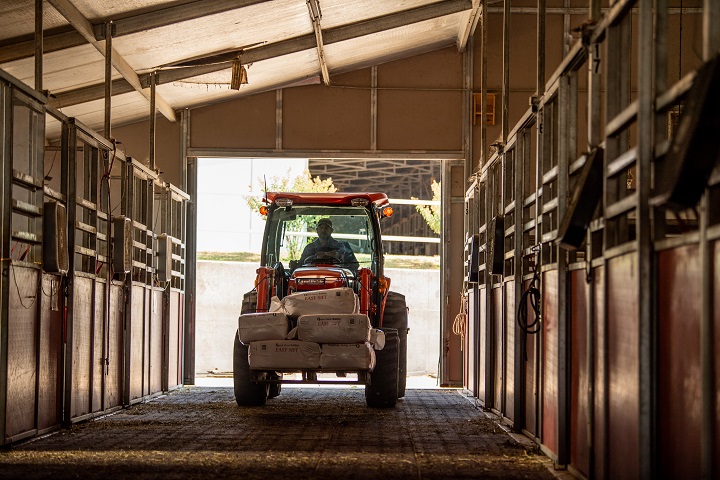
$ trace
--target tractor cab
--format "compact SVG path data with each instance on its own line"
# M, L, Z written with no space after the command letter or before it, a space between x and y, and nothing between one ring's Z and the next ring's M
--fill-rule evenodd
M386 195L381 193L287 193L267 192L261 211L267 218L258 279L258 311L274 296L280 299L289 294L314 290L344 287L352 288L360 298L361 310L372 318L378 314L378 304L386 293L388 282L383 275L383 257L379 223L380 218L393 214Z

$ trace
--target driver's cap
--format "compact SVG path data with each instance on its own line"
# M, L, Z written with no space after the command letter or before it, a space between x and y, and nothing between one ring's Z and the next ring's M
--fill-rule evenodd
M317 227L319 228L322 224L326 225L331 228L333 227L332 222L329 218L320 218L322 219L318 220Z

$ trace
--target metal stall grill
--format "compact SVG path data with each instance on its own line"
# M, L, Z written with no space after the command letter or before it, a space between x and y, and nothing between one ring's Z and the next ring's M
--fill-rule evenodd
M720 423L716 395L719 382L720 308L717 266L720 262L720 169L714 131L693 137L688 119L696 118L699 130L717 119L720 37L720 3L706 0L699 9L671 9L665 0L618 0L601 13L601 2L593 0L577 30L580 38L567 49L564 59L543 85L544 53L538 55L538 93L513 131L500 141L501 147L477 172L480 219L469 233L480 233L479 251L488 252L481 270L489 272L480 288L477 313L470 319L477 332L477 399L538 442L546 454L579 476L595 478L652 478L661 472L673 477L716 477L719 471ZM702 18L703 60L695 67L679 62L676 82L670 85L669 44L678 44L678 15L689 14ZM541 270L541 332L523 344L513 327L516 307L538 266ZM504 268L492 276L492 218L504 212ZM538 2L538 50L542 51L540 32L544 31L544 2ZM581 239L567 236L566 219L582 229ZM682 147L694 144L694 154L682 157ZM585 226L571 222L580 210ZM526 322L535 319L531 309ZM500 280L506 287L497 293Z
M125 403L130 404L138 402L151 395L161 392L162 354L162 330L163 306L162 297L163 289L155 283L153 216L154 185L158 180L157 173L131 157L124 165L122 180L122 191L127 193L122 206L122 213L129 221L124 239L125 244L124 248L129 254L127 273L125 280L126 298L125 385Z
M111 143L73 119L68 120L68 178L69 182L68 207L68 242L70 246L69 267L65 377L65 421L74 422L118 408L122 405L123 323L121 315L123 300L122 282L112 280L111 235L111 176L118 176L122 156Z
M163 295L163 343L162 390L166 392L183 384L183 312L185 300L186 228L187 204L190 197L184 192L171 184L156 184L155 199L160 215L155 221L161 233L157 236L158 245L157 270L159 283L164 284Z
M57 401L52 380L44 381L54 375L52 361L41 363L52 351L40 348L40 336L50 328L51 317L45 311L50 302L41 295L43 257L42 252L43 180L44 98L3 73L0 77L1 132L3 143L0 205L2 205L2 275L0 279L0 303L2 310L0 321L0 394L0 421L1 443L8 443L32 436L57 422L55 411L47 412L41 408L38 395L50 395Z

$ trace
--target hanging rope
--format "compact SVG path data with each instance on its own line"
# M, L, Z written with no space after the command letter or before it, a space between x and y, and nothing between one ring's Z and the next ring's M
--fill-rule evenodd
M453 323L452 330L454 334L461 337L461 352L464 347L464 340L466 328L467 320L467 302L466 293L464 290L460 295L460 312L456 316Z
M540 333L541 327L541 321L540 300L541 302L539 269L535 269L532 280L523 294L519 303L517 317L518 324L523 332L522 339L522 352L524 360L527 362L527 335ZM532 322L528 323L528 302L532 308L534 315Z

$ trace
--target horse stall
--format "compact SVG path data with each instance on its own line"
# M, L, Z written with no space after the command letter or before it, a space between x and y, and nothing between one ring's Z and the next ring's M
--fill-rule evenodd
M46 104L48 99L1 71L0 90L2 145L2 250L3 274L0 278L0 359L7 368L0 371L0 443L6 444L41 435L67 425L105 414L182 385L185 320L184 316L186 208L189 198L181 189L161 181L157 172L121 152L116 141L107 139ZM160 225L160 236L153 230Z
M652 478L661 472L669 478L714 478L720 471L720 359L720 246L720 169L714 133L702 130L717 114L718 96L719 57L706 48L702 67L669 84L667 77L668 6L646 1L625 0L606 12L589 9L593 28L584 29L555 72L540 76L530 107L514 127L503 127L502 134L470 179L474 182L466 195L467 255L468 271L478 271L477 282L468 283L468 331L473 334L466 344L466 391L508 426L534 440L553 461L580 478ZM714 22L709 9L699 9L707 28ZM544 67L544 53L538 53L539 71Z

